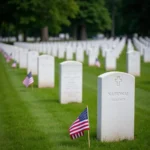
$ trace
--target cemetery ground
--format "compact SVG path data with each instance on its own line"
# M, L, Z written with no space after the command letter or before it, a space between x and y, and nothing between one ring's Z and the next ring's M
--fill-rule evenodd
M26 69L11 69L11 63L7 64L1 53L0 56L0 149L3 150L74 150L88 150L87 130L84 136L75 140L70 139L68 131L69 127L86 106L87 104L89 108L90 134L91 142L91 149L96 150L146 150L150 149L150 63L145 63L141 59L141 77L136 77L135 100L135 139L131 141L124 140L119 142L101 142L96 139L97 121L97 76L105 72L104 67L104 60L101 56L99 57L102 65L100 69L95 67L89 67L87 57L85 59L83 66L83 103L80 104L74 103L62 105L59 102L59 63L65 60L55 58L55 88L38 88L37 81L37 76L33 76L35 81L33 87L25 88L22 82L26 75ZM124 50L117 62L117 71L126 71L126 51Z

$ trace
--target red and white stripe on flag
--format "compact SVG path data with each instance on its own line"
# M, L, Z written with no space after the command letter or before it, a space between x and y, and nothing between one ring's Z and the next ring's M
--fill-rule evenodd
M84 130L83 132L79 132L75 134L70 135L72 139L75 139L79 137L84 136Z
M79 137L84 135L84 131L87 130L89 130L89 123L88 118L86 119L80 120L78 117L74 123L73 123L69 129L70 137L73 139L75 139Z

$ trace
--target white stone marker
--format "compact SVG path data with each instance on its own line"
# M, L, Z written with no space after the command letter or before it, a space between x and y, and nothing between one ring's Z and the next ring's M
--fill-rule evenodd
M52 56L46 55L42 55L38 57L38 87L41 88L50 87L54 87L54 77L55 79L54 72L54 57Z
M27 55L28 57L27 53L28 55L28 50L24 49L22 50L20 50L20 54L19 67L22 68L27 68Z
M68 60L72 60L73 58L73 52L71 47L69 45L66 49L66 59Z
M27 72L28 74L31 70L32 74L33 75L37 75L37 64L38 52L36 51L29 51L28 54L27 68Z
M143 54L144 60L144 62L150 62L150 47L146 47L144 51L144 56Z
M15 58L14 58L18 64L19 62L20 49L16 47L14 51L15 51Z
M116 58L114 54L112 53L114 52L106 52L105 61L105 68L107 71L112 70L116 70Z
M90 49L89 48L88 57L88 65L91 66L95 66L95 63L97 56L94 50Z
M97 138L101 141L107 141L105 142L113 141L117 141L126 139L129 140L133 140L134 138L134 121L135 93L135 77L129 74L121 72L108 72L98 76L98 97L97 102L98 100L97 107Z
M59 47L58 52L58 58L64 58L65 48L63 47Z
M82 63L75 61L66 61L61 63L60 64L60 103L63 104L69 103L72 102L76 102L81 103L82 101Z
M57 53L58 49L57 46L53 46L52 51L52 56L57 57Z
M140 76L140 52L134 51L132 52L127 53L127 73L129 73L136 76Z
M76 61L83 62L84 62L84 49L83 51L82 47L77 47L76 52Z

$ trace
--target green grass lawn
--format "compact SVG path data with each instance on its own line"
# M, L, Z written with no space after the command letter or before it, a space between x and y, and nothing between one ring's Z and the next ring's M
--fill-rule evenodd
M29 88L25 88L22 83L22 82L26 75L26 69L17 69L15 70L11 68L11 63L7 64L3 57L0 53L0 150L88 150L87 131L85 131L85 136L82 137L75 140L71 140L69 136L68 129L71 124L86 106L87 104L89 107L90 130L91 144L91 149L96 150L150 150L150 63L143 63L143 60L141 58L141 77L136 77L135 104L135 140L131 141L126 141L126 140L118 142L103 143L98 141L96 138L96 130L97 118L96 114L97 110L97 76L105 72L104 65L104 60L101 56L99 57L103 66L100 69L95 67L89 67L87 64L88 61L86 56L83 66L83 104L78 104L74 103L63 105L59 104L59 63L65 60L61 59L55 59L55 88L51 89L50 88L38 89L37 86L37 76L34 76L35 81L33 91L31 87ZM126 51L124 50L121 55L117 62L117 71L126 71Z

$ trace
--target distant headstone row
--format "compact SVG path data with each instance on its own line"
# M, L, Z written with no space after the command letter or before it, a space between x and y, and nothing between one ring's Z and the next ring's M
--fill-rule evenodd
M140 61L141 63L140 56L140 52L134 50L134 48L131 42L131 40L128 40L127 51L127 62L126 60L127 64L126 67L127 65L127 72L135 76L140 76L141 65Z

